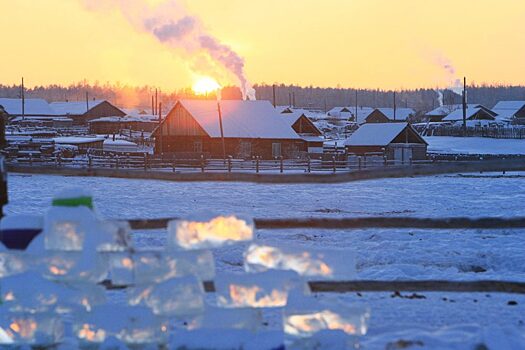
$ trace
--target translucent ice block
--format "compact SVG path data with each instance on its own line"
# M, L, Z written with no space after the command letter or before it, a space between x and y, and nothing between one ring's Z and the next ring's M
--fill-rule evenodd
M256 272L265 271L269 269L292 270L311 279L334 279L347 280L355 278L356 270L355 256L353 252L340 249L327 249L307 248L287 246L277 246L258 244L253 244L249 246L244 255L245 261L245 269L249 272Z
M224 307L254 307L258 308L269 307L280 307L285 306L287 302L288 294L293 291L297 291L301 294L309 291L307 284L302 280L298 274L292 271L279 271L277 270L258 273L248 274L218 274L215 280L215 287L218 305Z
M93 306L105 302L105 291L103 287L91 284L83 284L67 285L53 282L41 277L38 273L31 272L21 274L5 278L0 283L0 299L10 311L17 312L49 312L53 311L62 313L80 309L89 309Z
M128 290L128 298L129 304L133 306L143 304L151 308L154 314L165 316L181 316L194 315L202 312L204 308L204 292L202 282L193 276L187 276L185 277L175 278L153 285L138 286Z
M112 283L119 285L143 284L152 283L159 283L172 278L190 275L195 275L202 280L213 280L215 273L215 269L213 256L211 252L203 250L181 251L151 251L137 251L124 253L110 253L109 258L110 272Z
M73 322L73 331L75 335L79 340L81 344L100 344L110 337L114 337L123 342L129 345L137 345L158 344L164 342L167 328L161 319L152 314L151 310L145 307L135 307L107 304L108 305L98 306L88 313L81 313L76 316Z
M6 307L0 306L0 346L14 347L23 346L32 346L42 348L58 344L62 338L64 330L63 324L59 316L48 313L28 313L10 312Z
M220 247L238 242L249 241L253 240L254 226L252 220L243 219L232 216L218 216L211 218L205 217L196 219L180 220L174 220L169 222L168 227L168 247L175 249L207 249Z
M311 337L317 333L323 331L341 331L350 336L358 336L366 334L370 312L368 308L363 306L351 305L341 302L334 298L323 300L307 296L294 296L289 302L283 313L284 332L290 338L304 338Z
M85 251L81 252L69 251L47 251L47 255L41 258L41 262L40 269L45 277L53 280L74 282L76 281L97 283L102 281L107 278L108 272L108 268L107 257L103 254L95 252L89 252Z
M132 240L130 234L131 229L129 223L122 221L104 221L100 223L103 230L107 232L108 238L108 242L102 244L97 247L98 251L114 252L126 251L133 247Z
M203 329L240 329L244 330L255 331L261 327L262 323L262 315L260 309L252 308L222 308L207 305L203 313L195 318L195 321L189 324L188 329L190 330Z
M27 254L22 252L16 251L9 251L0 251L0 278L22 273L28 270L32 264L33 258Z

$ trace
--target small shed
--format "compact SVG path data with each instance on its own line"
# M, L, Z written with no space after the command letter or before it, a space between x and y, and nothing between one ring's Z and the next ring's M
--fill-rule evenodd
M365 118L365 123L377 123L400 122L406 122L411 117L415 115L415 111L410 108L376 108L368 114Z
M52 138L58 149L62 146L75 146L79 153L86 153L88 149L98 149L102 151L105 139L101 137L76 136L69 136L67 137L60 137Z
M368 124L364 124L345 141L345 146L348 154L365 155L371 153L382 153L389 160L393 160L401 162L407 162L411 160L422 160L426 159L427 153L427 143L411 125L407 123L372 123Z
M314 123L301 111L297 111L295 112L283 112L282 114L284 118L287 122L298 135L307 143L308 153L323 153L323 147L325 139L322 132L318 129Z

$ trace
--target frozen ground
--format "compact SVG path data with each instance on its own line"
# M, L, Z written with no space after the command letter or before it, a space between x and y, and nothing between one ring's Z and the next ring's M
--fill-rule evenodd
M434 136L430 137L424 137L429 144L428 149L430 153L470 154L492 154L525 155L525 139L501 139L474 137L457 137Z
M7 213L41 213L50 202L52 194L65 186L80 186L93 190L97 207L103 216L114 218L148 218L186 215L197 211L215 210L247 214L256 217L277 217L406 216L429 217L460 216L525 216L525 179L521 177L470 177L448 176L379 180L333 185L267 185L224 183L183 183L96 178L13 175L9 177L10 203ZM343 247L358 253L358 279L453 279L457 280L490 279L525 281L525 238L523 230L373 230L348 231L310 230L258 231L258 240L273 243L285 242L303 246ZM360 296L353 293L339 296L350 302L366 303L372 308L372 316L369 334L362 340L365 349L385 349L387 344L403 340L412 345L410 349L473 349L483 342L490 349L525 349L525 296L503 294L467 293L417 293L425 298L410 299L394 297L389 293L365 293ZM243 246L221 250L216 253L219 270L241 270ZM134 237L138 246L162 246L165 241L165 233L161 231L135 232ZM267 317L271 327L279 324L279 314L268 312ZM511 300L518 305L508 305Z

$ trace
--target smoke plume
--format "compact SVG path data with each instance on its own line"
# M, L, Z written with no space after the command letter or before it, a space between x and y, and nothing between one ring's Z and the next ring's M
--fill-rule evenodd
M248 80L245 73L245 63L243 58L229 46L225 44L205 30L199 19L188 14L185 8L175 0L167 0L155 6L151 5L145 0L80 0L88 9L104 11L118 10L138 31L150 33L162 44L174 49L183 49L194 61L192 66L195 70L201 67L221 67L236 77L244 99L255 100L255 92ZM204 54L209 64L203 64L202 57L197 57Z
M447 85L447 88L451 90L458 95L462 95L462 86L461 79L457 76L455 67L452 61L443 55L439 53L434 53L432 56L434 63L441 67L444 71Z

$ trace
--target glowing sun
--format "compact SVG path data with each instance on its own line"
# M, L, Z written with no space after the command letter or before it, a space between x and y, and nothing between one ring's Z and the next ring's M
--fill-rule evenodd
M217 81L212 78L208 77L200 77L194 84L192 88L195 93L199 95L205 95L215 91L219 90L221 87Z

